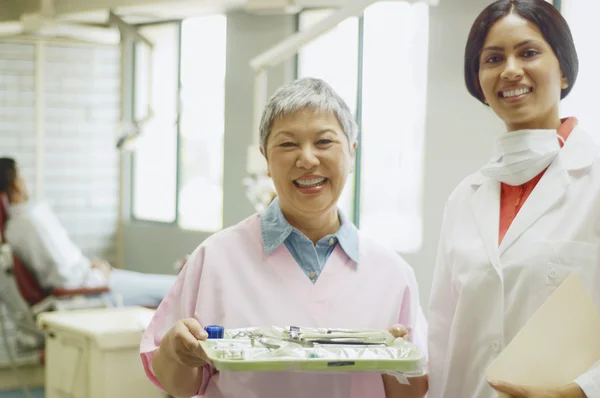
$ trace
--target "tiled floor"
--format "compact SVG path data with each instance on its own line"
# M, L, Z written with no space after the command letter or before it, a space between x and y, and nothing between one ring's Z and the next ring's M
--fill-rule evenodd
M26 398L25 392L21 391L11 391L9 392L0 392L0 398ZM44 390L42 389L37 389L35 390L30 390L30 392L31 398L44 398Z

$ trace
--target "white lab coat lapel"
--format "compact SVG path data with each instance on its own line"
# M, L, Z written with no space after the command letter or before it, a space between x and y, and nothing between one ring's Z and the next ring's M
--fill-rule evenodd
M486 178L478 175L478 179L472 184L476 186L479 185L471 200L471 205L473 212L476 225L491 263L498 273L501 278L502 275L498 251L499 229L500 190L500 183L491 179Z
M563 196L570 182L568 173L559 162L553 162L531 193L525 202L508 229L499 247L499 254L500 256L531 226L544 214L554 206Z
M594 160L597 149L597 146L589 135L577 127L571 134L564 146L528 198L510 226L498 249L498 256L502 256L517 240L521 235L563 198L570 183L571 179L569 172L575 170L586 168L590 166ZM493 207L494 217L499 218L499 193Z
M502 277L500 258L507 249L515 243L518 238L563 197L570 183L570 171L588 168L593 163L598 149L597 145L589 135L577 127L571 134L564 146L528 198L509 228L499 247L498 245L499 235L500 201L500 183L478 173L472 183L476 190L471 200L471 205L478 230L491 263L498 273Z
M577 127L568 138L564 146L530 195L508 230L499 248L500 256L530 227L543 215L547 212L563 198L571 181L570 171L589 169L595 159L598 149L597 145L589 135Z

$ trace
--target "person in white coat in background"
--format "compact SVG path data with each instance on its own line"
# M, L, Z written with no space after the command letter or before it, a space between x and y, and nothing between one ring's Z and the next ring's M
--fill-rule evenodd
M116 305L119 301L126 306L138 306L157 307L177 280L175 275L161 274L149 274L114 268L105 260L88 258L71 239L66 230L47 203L30 200L27 187L14 158L0 157L0 200L3 195L8 198L9 208L9 216L6 226L6 238L15 254L24 262L42 289L49 291L59 288L68 289L84 289L102 287L108 287Z
M600 397L600 363L569 384L558 388L521 386L486 379L487 368L536 311L570 273L578 274L600 308L600 279L598 250L600 245L600 149L586 132L579 128L575 118L559 119L559 102L572 90L578 71L578 60L570 29L558 10L545 0L499 0L489 5L479 16L471 29L465 51L465 81L470 93L493 111L506 124L506 132L499 136L489 162L459 184L449 198L445 208L429 309L430 398L495 398L500 391L511 397Z

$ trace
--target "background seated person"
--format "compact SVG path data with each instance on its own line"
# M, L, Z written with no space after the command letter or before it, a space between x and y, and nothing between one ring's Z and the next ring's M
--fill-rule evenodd
M162 301L175 281L175 275L160 275L146 274L113 268L107 261L99 259L90 261L72 241L66 231L48 205L43 203L33 203L28 200L28 193L24 180L20 177L16 161L10 158L0 158L0 192L8 194L9 204L9 217L6 227L6 238L15 253L27 266L36 277L42 288L49 290L56 288L88 288L108 286L112 292L122 297L124 305L138 305L155 307Z

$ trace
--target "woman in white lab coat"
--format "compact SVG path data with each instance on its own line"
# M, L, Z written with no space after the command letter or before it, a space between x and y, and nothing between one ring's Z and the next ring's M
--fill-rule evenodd
M600 306L600 279L598 250L600 243L600 149L586 132L580 129L575 118L559 119L559 103L575 85L578 68L577 54L567 23L552 5L543 0L500 0L489 5L476 20L471 29L465 51L465 78L469 92L498 116L506 124L506 132L499 137L488 163L461 182L448 199L444 214L429 311L430 398L484 398L497 396L496 389L512 397L600 397L600 363L571 383L558 388L517 386L485 379L487 368L569 273L579 274L596 303ZM483 125L480 133L487 134Z

